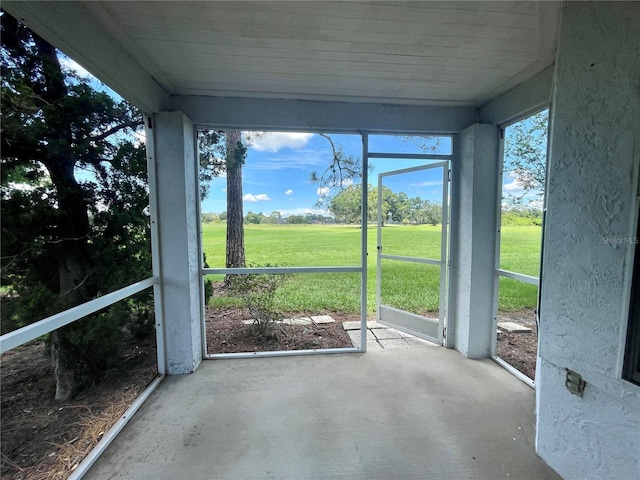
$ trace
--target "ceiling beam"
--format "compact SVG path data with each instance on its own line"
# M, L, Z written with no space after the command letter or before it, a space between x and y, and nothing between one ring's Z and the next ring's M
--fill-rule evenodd
M185 113L195 124L232 129L322 131L349 132L366 131L370 132L457 133L477 121L478 113L476 109L469 107L418 106L372 103L352 103L328 101L226 97L180 96L172 96L171 109Z
M512 123L543 109L548 108L552 89L554 66L552 65L531 78L503 94L493 99L480 108L480 122L502 125Z
M25 1L4 0L1 7L68 56L77 62L120 95L147 113L159 112L167 109L169 102L169 94L103 26L89 10L81 2Z

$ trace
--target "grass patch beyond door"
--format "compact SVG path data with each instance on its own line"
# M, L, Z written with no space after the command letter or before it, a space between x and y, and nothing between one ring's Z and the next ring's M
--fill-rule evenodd
M246 258L248 263L259 264L267 263L290 266L356 266L360 264L361 228L353 225L245 225ZM284 311L320 311L329 309L335 311L358 312L360 308L360 275L351 273L298 274L277 292L276 307ZM383 246L385 253L439 259L440 227L423 225L392 225L383 228ZM402 284L398 281L392 282L383 294L389 295L389 303L396 305L415 305L415 292L426 289L424 310L438 311L437 279L438 268L425 269L425 275L415 275L412 271L413 265L399 263L392 273L402 279ZM537 276L540 254L540 227L532 226L503 226L502 249L512 253L508 268L517 272ZM224 267L226 228L224 223L203 223L202 239L204 252L211 267ZM500 291L500 310L517 310L536 307L536 295L525 289L503 285ZM376 227L371 225L368 229L368 292L367 311L372 314L375 310L376 250ZM241 305L239 301L226 297L214 297L209 304L213 306ZM222 280L222 276L212 276L215 282Z

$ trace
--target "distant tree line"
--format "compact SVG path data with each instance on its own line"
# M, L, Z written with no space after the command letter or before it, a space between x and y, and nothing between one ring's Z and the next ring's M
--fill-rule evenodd
M442 203L419 198L421 197L410 198L405 192L395 193L388 187L383 187L382 196L382 223L425 224L436 225L442 222ZM331 199L329 209L337 223L361 223L361 200L362 184L356 184L345 188ZM378 194L378 188L369 185L368 194L367 222L377 222Z
M541 209L529 206L515 205L503 207L501 215L501 224L509 226L525 226L529 225L542 226L543 213Z
M318 224L335 223L332 217L319 214L308 213L304 215L291 215L284 218L280 211L275 211L267 216L261 212L257 213L249 211L244 217L244 224ZM202 213L202 223L227 223L227 212L219 213Z

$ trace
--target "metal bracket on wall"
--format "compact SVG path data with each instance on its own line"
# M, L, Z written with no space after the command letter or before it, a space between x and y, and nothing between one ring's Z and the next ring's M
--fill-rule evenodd
M566 388L572 393L582 398L586 382L582 379L581 375L571 370L567 369L566 379L565 384Z

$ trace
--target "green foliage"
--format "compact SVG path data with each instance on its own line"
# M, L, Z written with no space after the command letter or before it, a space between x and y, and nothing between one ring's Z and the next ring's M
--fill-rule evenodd
M209 277L204 277L204 302L206 306L213 295L213 280ZM208 268L210 267L207 262L207 258L206 253L203 253L203 267Z
M220 217L218 214L214 213L204 213L200 216L202 217L201 219L202 223L213 223L211 222L220 223L221 221Z
M409 198L405 192L395 193L389 187L383 186L382 195L381 211L383 224L394 223L427 224L436 225L442 222L442 206L437 202L432 202L428 200L423 200L419 197ZM362 184L348 186L332 197L328 208L335 217L336 222L351 224L360 223L361 215L361 194ZM367 222L377 222L378 194L378 187L368 185L368 201Z
M266 335L278 319L281 319L281 314L276 308L275 304L276 293L279 288L283 286L292 275L290 274L278 274L261 273L257 274L245 274L228 276L227 284L233 294L239 296L248 310L251 318L253 322L252 326L256 333L260 335ZM274 267L275 265L264 264L266 265L249 265L254 268L259 267Z
M506 226L527 226L529 225L542 226L542 211L535 208L523 208L518 208L503 209L501 216L501 225Z
M3 71L1 96L2 112L1 168L2 257L0 275L4 292L1 325L4 332L20 327L130 284L151 275L150 236L145 148L135 140L136 132L142 129L142 115L134 107L95 90L83 79L63 69L55 49L3 11L1 62ZM138 335L147 334L153 330L151 294L144 292L105 310L59 330L60 347L73 358L76 380L93 375L117 358L123 327Z
M518 185L523 189L524 193L520 195L508 194L505 199L509 205L521 205L528 192L534 192L540 197L544 194L546 175L547 142L548 132L548 109L508 126L505 132L504 155L504 164L503 169L511 176L515 176Z

